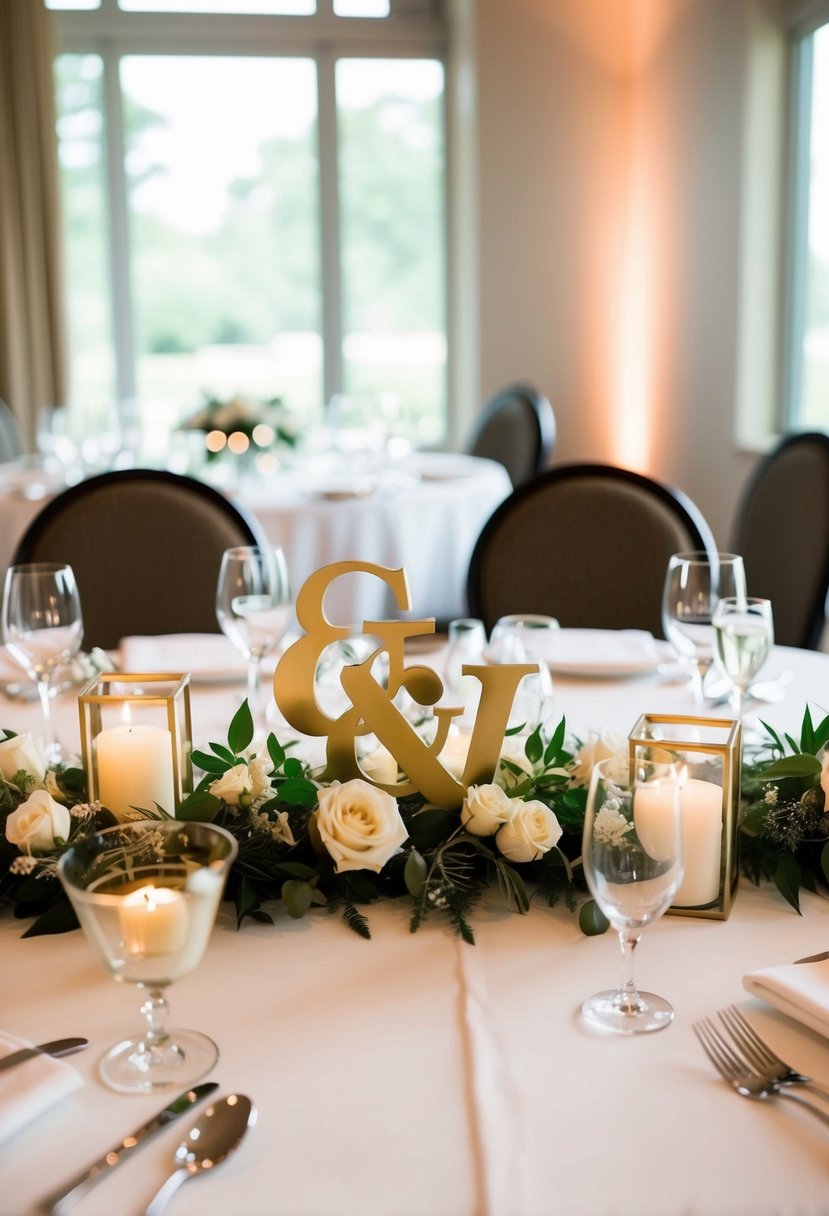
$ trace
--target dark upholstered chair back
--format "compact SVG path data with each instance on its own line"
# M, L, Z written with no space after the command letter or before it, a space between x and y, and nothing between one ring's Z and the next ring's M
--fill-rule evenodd
M223 550L238 545L265 543L256 525L216 491L188 477L150 470L130 470L103 474L72 487L48 503L30 525L19 544L13 562L60 561L72 565L79 589L84 620L84 647L114 648L123 636L189 632L218 632L214 596Z
M515 487L524 484L548 465L555 441L556 429L554 412L548 399L529 386L518 384L504 389L488 402L481 414L467 445L467 450L470 454L495 460L504 465Z
M468 580L469 615L482 618L489 629L501 615L518 612L551 614L565 627L620 629L641 628L661 638L661 601L668 560L673 552L688 550L717 551L713 536L702 514L684 494L637 473L602 464L562 465L543 473L503 502L484 527L472 555Z
M785 437L759 464L747 483L736 512L733 543L744 558L749 595L770 598L774 616L775 640L780 644L817 649L825 623L827 591L829 587L829 436L822 433L804 433Z

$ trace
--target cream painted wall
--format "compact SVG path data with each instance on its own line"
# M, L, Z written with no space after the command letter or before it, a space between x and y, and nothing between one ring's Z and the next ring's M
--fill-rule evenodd
M726 546L735 500L757 456L737 445L737 411L749 361L766 368L777 332L744 332L741 301L753 287L745 271L745 214L759 183L749 181L744 146L750 59L758 16L777 18L773 0L477 0L474 13L478 104L480 390L483 398L516 377L536 383L553 401L559 425L556 460L598 459L637 467L686 490L705 512L721 545ZM625 232L638 209L640 242L624 279ZM768 267L776 267L775 232L768 230ZM776 397L773 368L762 379L770 402ZM782 183L767 181L768 195L778 197ZM763 324L774 328L774 307Z

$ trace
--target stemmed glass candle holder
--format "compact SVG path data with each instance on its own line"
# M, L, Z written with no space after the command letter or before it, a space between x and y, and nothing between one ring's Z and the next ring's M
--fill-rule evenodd
M634 979L634 951L646 926L666 911L682 881L683 865L679 775L673 764L644 761L628 761L612 758L595 764L588 793L583 836L583 865L586 881L598 905L619 935L623 959L623 978L618 989L599 992L584 1002L581 1013L590 1025L622 1034L656 1031L669 1025L675 1013L667 1000L650 992L638 992Z
M119 982L134 984L148 992L141 1008L148 1026L143 1034L119 1042L103 1058L100 1069L103 1080L112 1088L124 1092L145 1092L170 1086L186 1087L205 1075L218 1059L218 1047L208 1036L193 1030L167 1030L165 989L199 965L214 923L226 877L238 849L230 833L216 825L165 820L142 820L106 829L73 845L61 857L58 872L84 931L108 973Z
M773 618L771 601L760 598L725 598L718 603L713 618L715 638L714 661L732 686L731 708L737 718L741 718L746 693L768 657L774 640Z
M254 716L265 717L261 692L261 669L263 659L276 651L289 624L292 605L291 591L285 557L282 548L262 548L254 546L239 546L225 551L220 568L216 600L216 612L220 629L248 659L248 700Z
M52 716L51 703L53 675L57 667L70 661L79 651L83 635L83 626L80 601L73 571L69 565L52 563L34 563L11 566L6 574L2 608L2 637L8 651L36 683L48 738L49 760L61 759L61 748Z
M727 553L707 554L703 550L673 554L669 560L663 591L662 622L665 636L679 655L691 664L693 673L691 685L697 705L704 705L704 679L714 660L714 638L713 615L720 599L726 597L746 597L746 579L742 556Z

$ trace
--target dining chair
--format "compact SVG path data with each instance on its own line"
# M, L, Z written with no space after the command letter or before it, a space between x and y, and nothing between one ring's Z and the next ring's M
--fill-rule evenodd
M514 486L522 485L548 466L555 442L556 428L554 411L548 399L533 388L524 384L514 384L497 393L484 407L469 438L466 449L469 454L491 459L505 465Z
M163 471L135 469L100 474L69 488L50 501L32 521L18 544L13 563L63 561L73 566L82 604L85 647L115 648L122 637L187 632L219 632L215 608L216 585L223 551L231 546L268 544L256 522L214 489L189 477Z
M826 619L829 584L829 436L823 433L807 432L785 436L758 464L745 485L735 513L732 541L734 551L743 555L749 594L772 600L776 642L814 650L819 647Z
M515 612L540 613L555 617L561 626L609 629L640 628L662 638L661 601L668 560L673 552L691 550L717 551L713 535L700 510L684 493L634 471L604 464L588 463L556 466L513 492L496 510L483 529L473 551L468 572L467 588L469 616L480 618L490 630L499 617Z

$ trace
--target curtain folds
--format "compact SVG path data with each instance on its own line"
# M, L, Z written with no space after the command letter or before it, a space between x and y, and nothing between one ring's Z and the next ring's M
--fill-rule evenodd
M50 16L39 0L0 0L0 397L10 404L30 445L34 449L38 411L64 402L66 393L66 345L63 314L62 268Z

